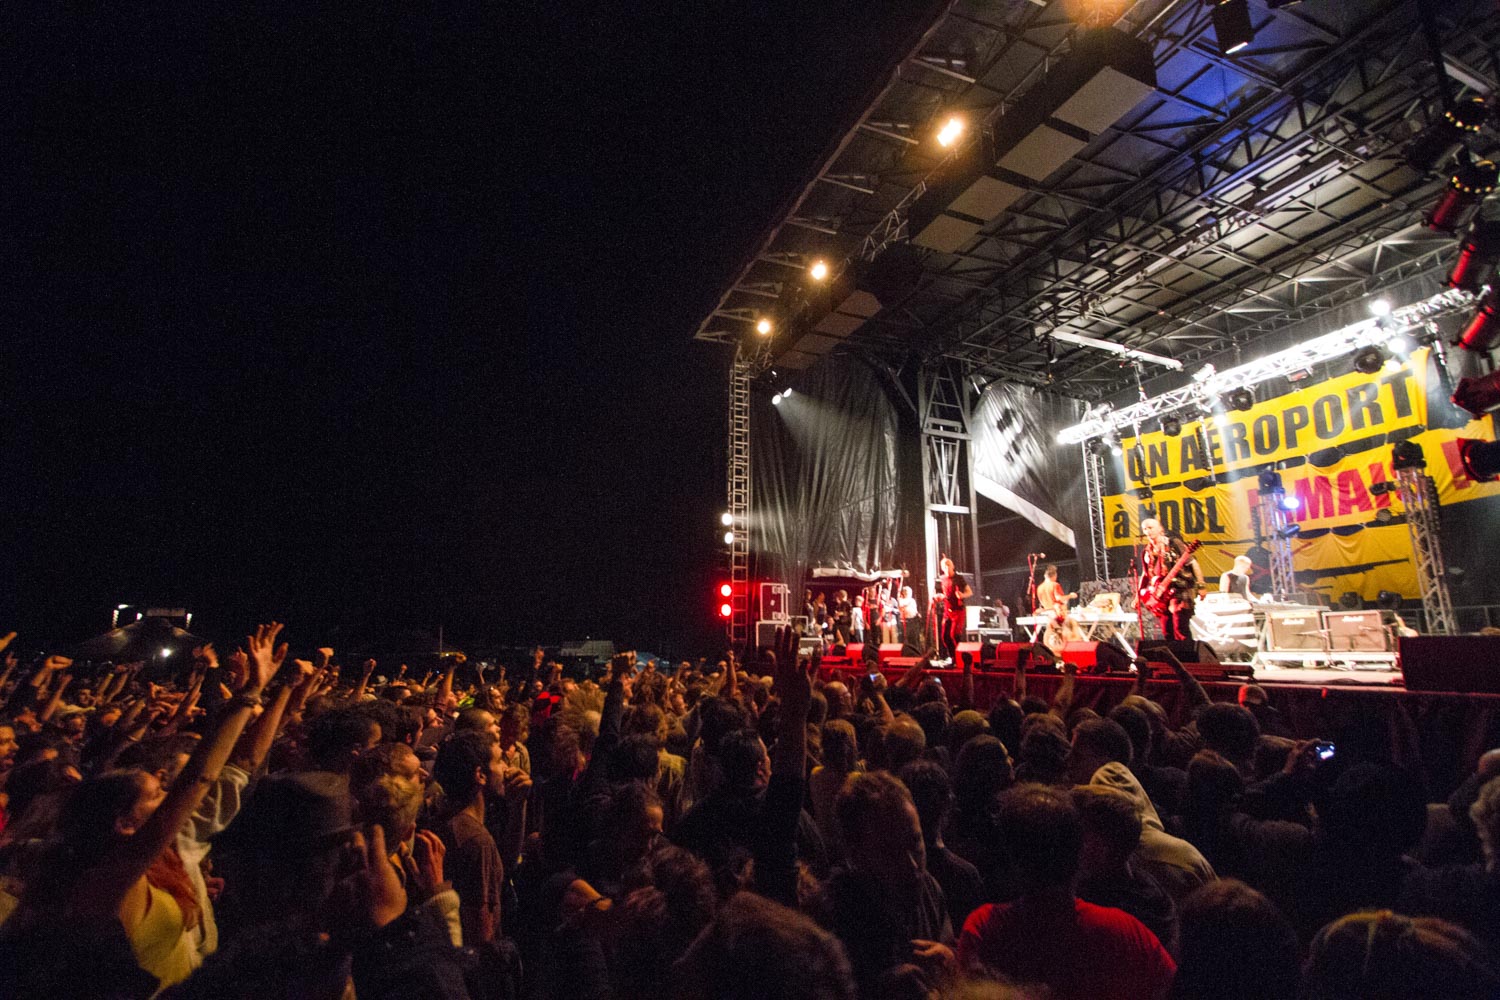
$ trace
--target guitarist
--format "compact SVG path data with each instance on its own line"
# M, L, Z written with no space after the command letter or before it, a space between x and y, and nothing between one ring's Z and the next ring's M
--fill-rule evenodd
M1187 640L1192 638L1189 624L1194 614L1196 598L1203 587L1203 576L1197 561L1193 559L1184 564L1168 584L1165 599L1155 613L1165 638L1171 640ZM1187 551L1187 545L1178 537L1168 535L1158 519L1148 518L1141 521L1141 530L1145 540L1142 556L1142 579L1158 579L1166 575Z

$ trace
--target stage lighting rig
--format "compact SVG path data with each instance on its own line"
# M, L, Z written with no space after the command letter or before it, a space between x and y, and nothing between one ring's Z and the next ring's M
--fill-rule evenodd
M1258 477L1258 483L1259 491L1263 494L1272 494L1284 491L1284 485L1283 478L1280 473L1274 470L1267 470L1260 473Z
M1423 224L1432 231L1452 233L1456 231L1468 209L1495 190L1500 178L1500 169L1491 160L1465 161L1452 174L1448 184L1438 202L1423 219Z
M1465 139L1478 133L1490 113L1484 98L1475 97L1458 103L1415 137L1406 149L1406 163L1421 174L1431 172L1446 162L1462 148Z
M1245 412L1253 408L1255 403L1254 394L1247 388L1242 387L1232 390L1226 394L1225 399L1230 408L1236 411Z
M1474 317L1459 338L1459 344L1468 351L1481 352L1488 352L1500 334L1500 288L1491 288L1481 301Z
M1480 377L1466 377L1461 379L1451 397L1451 402L1477 418L1500 408L1500 370Z
M1211 14L1219 52L1226 57L1247 47L1255 39L1255 30L1251 20L1248 0L1211 0L1214 4Z
M1500 442L1466 438L1461 438L1458 442L1460 458L1466 473L1474 480L1480 482L1494 481L1500 474Z

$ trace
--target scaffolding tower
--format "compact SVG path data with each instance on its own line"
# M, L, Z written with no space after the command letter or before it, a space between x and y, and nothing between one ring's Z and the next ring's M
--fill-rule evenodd
M1105 481L1105 471L1103 454L1097 443L1092 441L1086 441L1081 445L1089 523L1090 545L1094 580L1106 585L1112 583L1109 566L1103 494Z
M1440 506L1436 484L1426 473L1424 464L1394 469L1397 491L1405 510L1419 586L1424 606L1425 631L1433 634L1450 635L1455 633L1455 618L1447 583L1440 538Z
M1259 493L1259 524L1262 535L1262 541L1269 554L1269 570L1272 595L1278 601L1288 600L1297 592L1291 537L1295 532L1291 528L1287 511L1283 505L1285 494L1284 489Z
M742 349L736 352L729 379L726 509L730 522L725 528L733 536L728 545L731 592L728 602L732 612L725 624L730 649L740 649L748 642L750 625L750 550L749 521L751 498L750 386L759 364L759 357Z

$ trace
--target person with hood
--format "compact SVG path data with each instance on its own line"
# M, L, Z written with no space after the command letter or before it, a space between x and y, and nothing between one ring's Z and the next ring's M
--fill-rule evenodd
M1167 833L1149 797L1126 765L1118 762L1110 762L1100 767L1090 779L1090 785L1112 788L1125 794L1133 803L1142 825L1141 839L1133 860L1179 903L1194 889L1215 879L1217 874L1205 857L1190 842Z

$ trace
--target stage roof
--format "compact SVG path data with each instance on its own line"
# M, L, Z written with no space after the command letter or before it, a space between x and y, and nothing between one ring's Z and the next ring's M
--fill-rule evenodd
M769 315L777 325L771 355L781 368L806 368L831 353L860 350L894 360L952 358L979 377L1015 380L1093 401L1135 386L1136 372L1116 356L1051 335L1081 335L1172 358L1189 367L1243 350L1297 321L1310 319L1403 278L1448 268L1457 252L1457 238L1423 229L1420 216L1435 202L1447 178L1407 167L1404 149L1441 109L1439 80L1416 2L1405 0L1312 0L1274 8L1251 0L1254 41L1231 56L1220 55L1211 6L1197 0L957 0L943 8L917 45L892 55L894 69L827 158L767 231L695 334L702 341L755 344L754 320ZM960 169L964 157L990 149L1039 86L1050 86L1083 32L1105 25L1149 45L1157 83L1114 123L1064 132L1065 160L1040 180L985 165L1008 207L970 235L944 236L951 251L911 245L910 207ZM1434 19L1455 99L1493 91L1500 18L1494 3L1423 0ZM812 331L822 315L804 268L818 258L847 273L891 246L913 261L899 294L882 294L876 314ZM969 126L955 155L934 140L940 125L957 112ZM1474 144L1481 152L1499 145L1492 123ZM1165 370L1146 362L1147 378Z

